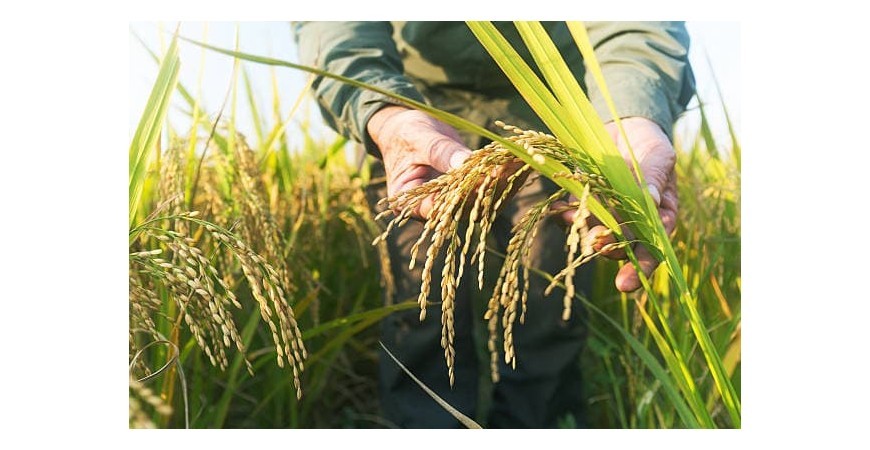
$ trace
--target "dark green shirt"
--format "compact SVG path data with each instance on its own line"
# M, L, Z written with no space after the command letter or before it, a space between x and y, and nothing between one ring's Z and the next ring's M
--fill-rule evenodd
M463 22L297 22L294 26L301 62L387 89L393 92L449 110L449 99L471 102L484 108L503 108L505 114L484 114L476 121L517 117L526 123L516 125L542 128L542 124L512 86L510 82ZM683 22L587 22L587 28L620 117L639 116L654 120L670 135L674 122L694 92L694 80L688 60L689 37ZM315 96L327 123L340 133L364 144L371 154L380 154L365 130L370 116L386 104L397 103L388 97L366 90L359 89L331 79L317 78L314 83ZM591 76L586 74L580 54L564 22L545 22L543 24L604 121L612 120L607 107ZM528 62L532 61L515 27L509 21L495 25Z

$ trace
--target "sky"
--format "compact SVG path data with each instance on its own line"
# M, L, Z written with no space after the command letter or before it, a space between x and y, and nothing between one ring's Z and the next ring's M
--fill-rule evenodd
M722 91L728 111L740 135L740 26L738 22L702 22L688 21L687 26L691 38L690 59L695 75L699 95L708 106L707 110L714 136L718 142L728 143L728 134L722 106L714 83L714 75ZM238 23L240 51L297 62L296 48L288 22L183 22L180 30L182 35L208 42L219 47L233 48ZM182 42L180 46L181 70L179 77L180 83L195 93L198 85L206 111L213 114L219 110L227 94L232 72L232 58L212 52L204 52L196 46ZM157 65L135 36L141 37L148 47L156 51L168 45L168 34L160 31L161 24L154 22L131 22L130 27L129 132L132 136L156 75ZM304 87L307 75L291 69L277 68L276 73L283 114L286 115ZM252 63L245 64L260 111L271 111L272 87L270 68ZM239 92L236 127L245 135L252 136L254 131L245 96ZM677 135L691 135L700 125L694 99L688 111L677 124ZM309 118L314 134L328 136L332 133L321 121L318 112L311 101L295 119ZM177 108L170 112L170 120L179 126L186 126L183 113ZM174 30L175 23L162 23L163 31Z

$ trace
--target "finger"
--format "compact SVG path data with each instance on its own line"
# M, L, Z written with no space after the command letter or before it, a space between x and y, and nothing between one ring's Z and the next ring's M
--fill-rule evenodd
M623 247L616 247L612 245L617 242L616 238L610 229L603 225L596 225L591 228L589 233L592 244L592 250L610 259L619 260L625 259L627 256Z
M508 179L526 164L521 161L515 161L499 166L496 170L498 172L493 175L499 179L499 190L501 191L507 188ZM513 181L509 191L506 195L510 197L516 194L525 183L530 171L526 170Z
M646 159L640 162L640 167L647 185L647 189L657 206L661 205L663 193L669 189L669 182L672 177L675 160L675 154L673 150L668 148L664 148L655 153L656 157L647 156Z
M662 201L659 211L663 224L669 235L675 230L678 211L678 199L676 186L675 173L669 181L668 188L663 192Z
M611 259L618 260L627 258L624 248L610 245L617 242L616 238L610 229L604 225L597 217L591 215L586 219L588 230L588 234L583 240L584 243L588 242L591 243L591 250ZM571 194L568 201L562 200L558 200L553 203L551 210L560 211L561 217L566 225L570 225L575 219L577 209L575 206L577 198Z
M641 287L640 279L633 264L625 264L616 275L615 282L617 289L623 292L631 292L636 290ZM638 262L644 274L648 277L650 276L659 263L644 247L640 246L635 251Z
M423 219L424 221L429 219L431 213L434 206L435 196L434 194L430 194L424 198L416 209L415 215Z
M676 153L667 137L658 127L654 125L654 130L650 131L651 135L646 135L638 142L632 141L633 148L640 153L637 154L639 167L647 184L647 188L656 205L660 205L664 191L668 189L669 182L673 177L676 160Z
M553 202L550 208L551 211L558 212L564 224L569 225L573 223L577 209L576 204L578 200L573 194L568 196L567 200L557 200Z
M388 196L392 198L396 197L405 192L416 188L439 175L433 168L424 166L417 166L401 174L402 175L392 182L388 181ZM412 211L411 216L416 219L421 219L425 220L428 218L434 203L434 195L430 195L423 199ZM393 211L397 214L402 211L397 210Z
M656 206L658 206L661 204L662 198L661 194L657 186L651 183L648 183L647 189L653 199Z
M666 209L659 209L659 215L668 236L670 236L673 232L676 227L676 212L672 210Z

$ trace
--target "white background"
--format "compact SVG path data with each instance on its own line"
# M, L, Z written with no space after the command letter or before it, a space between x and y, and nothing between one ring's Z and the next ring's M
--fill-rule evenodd
M870 101L864 67L863 15L842 2L766 8L764 2L722 2L626 1L585 6L591 18L654 19L683 16L696 20L740 20L743 170L743 355L742 374L743 430L706 432L667 431L359 432L285 430L241 432L127 431L126 369L127 169L129 90L129 22L157 20L261 20L306 15L311 19L375 19L383 10L404 19L557 19L564 14L564 2L500 2L471 9L471 2L394 2L391 6L323 1L304 10L293 2L185 2L154 0L129 6L95 2L27 2L1 14L0 122L4 137L0 163L2 271L0 337L3 347L0 385L3 389L1 416L3 447L183 448L324 447L338 442L352 448L412 448L543 446L578 448L678 448L733 449L755 444L779 448L866 448L868 308L866 257L867 155L865 112Z

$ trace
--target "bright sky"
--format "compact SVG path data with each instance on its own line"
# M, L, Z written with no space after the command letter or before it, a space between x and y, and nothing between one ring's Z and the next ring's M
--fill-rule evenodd
M719 141L727 143L727 129L712 74L716 77L723 92L727 107L739 134L740 128L740 27L738 22L691 22L686 23L692 39L690 55L700 95L709 106L708 111L714 135ZM182 42L180 46L181 70L179 81L196 95L196 87L201 86L201 97L208 112L213 114L218 111L226 95L232 72L232 59ZM239 44L243 52L269 56L290 61L297 61L296 48L288 22L239 22ZM129 128L132 135L156 75L156 65L131 32L130 40L130 93ZM186 22L181 25L181 34L225 48L234 48L236 22L218 22L206 23ZM306 74L291 69L277 68L277 74L282 110L285 116L303 88ZM271 110L272 90L270 68L252 63L245 63L261 113ZM131 30L137 34L155 51L168 45L167 33L161 36L157 23L131 23ZM250 137L254 135L252 122L243 92L239 90L237 124L240 131ZM690 133L698 127L699 113L689 111L678 125L678 133ZM330 133L321 121L315 107L308 108L314 132ZM186 126L183 114L177 110L170 113L174 124ZM174 24L164 23L165 30L172 31ZM198 82L201 73L202 83Z

